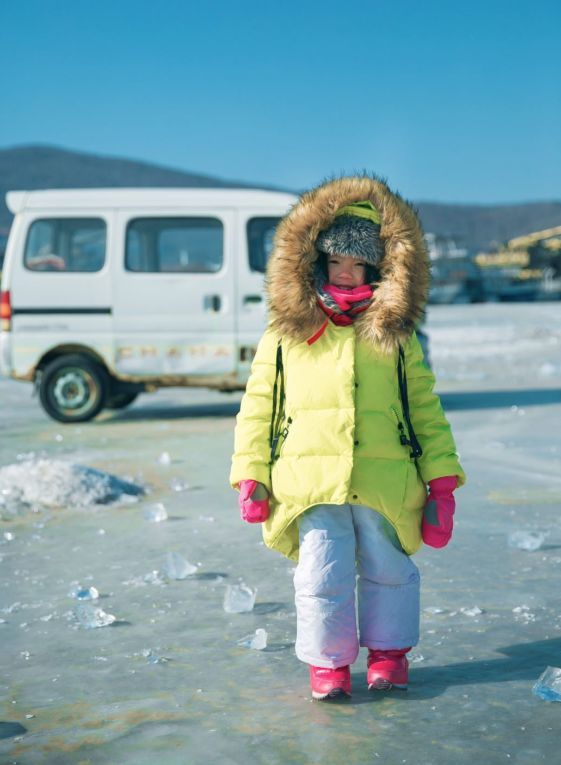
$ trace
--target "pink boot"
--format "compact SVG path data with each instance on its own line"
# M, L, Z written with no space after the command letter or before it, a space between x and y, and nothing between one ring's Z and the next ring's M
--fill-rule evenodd
M333 669L317 667L309 664L310 681L313 698L318 700L331 699L338 699L351 696L351 679L349 666L345 666Z
M369 649L367 661L367 681L369 690L388 690L394 687L401 689L407 689L408 681L408 661L405 655L411 648L388 650Z

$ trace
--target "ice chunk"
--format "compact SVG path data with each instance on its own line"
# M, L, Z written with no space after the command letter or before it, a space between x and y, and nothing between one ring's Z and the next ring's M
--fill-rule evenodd
M424 607L423 611L428 614L433 615L445 613L445 609L438 607L434 606L430 606L425 608Z
M31 457L27 457L15 463L0 468L0 511L14 515L26 512L43 510L47 508L77 507L86 508L95 505L117 502L128 496L137 497L144 494L144 489L140 486L100 470L60 460Z
M547 532L519 530L511 533L508 537L508 545L512 548L527 551L535 551L541 548L547 536Z
M180 554L176 552L167 552L164 567L165 574L171 579L176 580L182 580L186 578L197 571L197 566L189 562Z
M15 535L11 532L7 532L9 531L5 532L4 532L3 536L6 541L12 541L15 539Z
M156 523L164 521L168 519L167 511L163 503L155 503L148 506L144 509L144 518L148 521Z
M511 610L515 615L516 621L528 624L530 622L535 622L536 618L535 614L530 611L528 606L524 605L515 607Z
M223 607L226 612L231 613L240 613L253 611L257 590L249 587L242 582L238 585L227 585L225 594Z
M79 584L75 587L73 587L69 593L69 597L84 601L89 600L97 600L99 597L99 592L96 588L92 586L88 587Z
M548 666L540 676L534 685L532 691L534 695L546 701L554 701L561 702L561 668Z
M241 646L256 650L264 650L267 646L267 641L268 635L266 630L261 628L257 628L254 634L248 635L237 641L237 644Z
M190 489L190 485L186 482L176 477L171 479L169 486L172 490L176 492L181 492Z
M472 606L474 607L461 607L460 612L467 616L474 617L482 614L483 610L477 606Z
M13 613L18 611L23 607L24 607L22 603L18 601L17 601L8 606L1 609L3 613L7 613L8 614Z
M84 629L91 629L105 627L111 625L116 621L116 617L112 614L107 613L98 607L88 603L85 603L77 605L73 612L75 620L78 626Z
M172 461L170 453L166 451L163 451L159 456L157 460L157 462L161 465L165 466L169 466L170 465Z

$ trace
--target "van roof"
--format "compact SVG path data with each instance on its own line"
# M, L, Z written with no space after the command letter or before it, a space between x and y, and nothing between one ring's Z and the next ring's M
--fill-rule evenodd
M261 189L231 188L180 188L107 188L85 189L55 189L31 191L22 190L6 192L6 203L11 213L16 214L26 209L75 208L125 207L129 206L144 207L187 205L229 207L267 207L274 205L286 208L297 200L294 194Z

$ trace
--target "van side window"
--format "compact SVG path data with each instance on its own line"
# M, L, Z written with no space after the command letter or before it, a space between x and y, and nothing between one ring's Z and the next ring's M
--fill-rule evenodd
M223 226L221 221L215 218L168 217L170 218L137 218L128 222L126 235L125 270L139 272L156 272L213 273L219 271L223 263Z
M95 272L101 270L105 262L106 246L106 223L100 218L46 218L34 220L28 230L24 254L24 265L27 269L35 271L63 272Z
M280 217L254 217L247 221L247 235L250 270L265 273L267 262L272 250L274 234L277 226L281 219Z

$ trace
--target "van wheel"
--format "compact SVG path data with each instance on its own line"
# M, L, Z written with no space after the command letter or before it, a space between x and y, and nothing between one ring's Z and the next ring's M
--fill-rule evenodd
M124 408L133 403L133 401L140 395L136 392L129 393L123 393L110 397L105 406L106 408L111 409L120 409Z
M104 369L94 361L82 355L65 355L57 358L47 365L42 372L39 385L39 397L42 405L49 416L60 422L83 422L93 419L105 405L109 388L109 379Z

